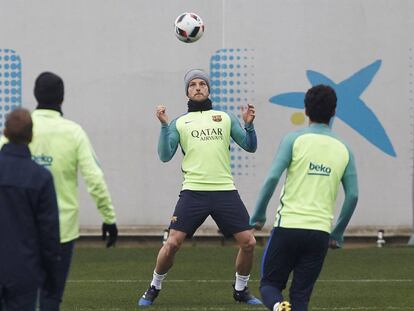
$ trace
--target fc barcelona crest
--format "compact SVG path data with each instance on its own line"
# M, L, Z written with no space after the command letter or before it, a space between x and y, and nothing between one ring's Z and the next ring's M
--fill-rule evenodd
M217 122L221 122L222 120L222 116L220 115L213 115L212 118L213 121Z

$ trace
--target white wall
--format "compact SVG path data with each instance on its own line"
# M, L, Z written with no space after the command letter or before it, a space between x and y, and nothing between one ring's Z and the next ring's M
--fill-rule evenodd
M235 61L225 64L241 64L233 72L242 74L238 80L227 77L225 81L242 82L226 89L241 89L241 95L233 94L234 103L227 102L224 106L229 109L239 103L253 102L257 108L256 127L260 146L255 155L233 152L234 157L243 156L242 160L234 162L236 184L249 210L253 209L258 192L268 170L278 144L283 135L304 125L291 123L292 114L300 110L270 103L269 97L290 92L305 92L311 85L305 73L309 70L319 72L338 84L377 60L381 60L380 67L360 98L372 111L385 130L397 155L392 156L375 146L340 119L336 117L333 127L348 143L354 151L359 172L360 201L350 226L361 226L410 228L412 221L412 201L414 54L414 1L405 0L286 0L282 1L214 0L171 1L155 0L74 0L70 1L42 0L38 1L2 0L0 14L0 49L12 49L20 57L22 105L31 109L35 107L32 91L34 80L41 71L48 70L58 73L65 80L66 94L63 109L66 117L79 122L89 134L104 169L117 213L119 225L164 225L168 223L177 199L181 181L179 151L171 162L164 164L159 161L156 152L160 124L154 115L154 107L159 104L167 105L170 117L174 118L187 110L182 77L189 68L214 69L212 55L234 56ZM192 11L201 15L206 25L206 32L200 41L189 45L181 42L174 37L173 21L183 11ZM81 193L81 223L85 226L100 225L100 218L83 187ZM268 212L268 225L271 225L278 198L275 194ZM227 53L215 54L219 49L227 49Z

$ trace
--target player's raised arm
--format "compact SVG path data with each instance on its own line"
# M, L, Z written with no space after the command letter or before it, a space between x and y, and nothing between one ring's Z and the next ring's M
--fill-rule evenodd
M257 139L255 130L253 125L253 121L255 118L255 110L253 105L250 104L246 107L242 108L243 119L245 123L244 129L241 125L237 117L231 113L229 113L231 120L231 136L233 139L240 147L249 152L255 152L257 148Z
M161 124L161 130L159 138L158 147L158 153L159 157L162 162L167 162L172 159L177 149L179 141L179 134L176 128L175 124L175 120L169 125L168 123L169 119L166 113L166 107L161 105L156 107L156 116L159 120Z

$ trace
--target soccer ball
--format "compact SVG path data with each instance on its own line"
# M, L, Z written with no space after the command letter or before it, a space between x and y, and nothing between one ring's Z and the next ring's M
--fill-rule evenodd
M204 32L204 24L201 18L197 14L193 13L187 13L187 12L179 15L175 21L175 32L176 36L179 40L187 43L191 43L196 41L200 39Z

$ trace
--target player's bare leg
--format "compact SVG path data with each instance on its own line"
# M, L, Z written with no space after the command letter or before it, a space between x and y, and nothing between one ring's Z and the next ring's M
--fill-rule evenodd
M147 306L152 305L154 301L158 295L160 291L162 286L162 282L165 278L167 273L174 263L175 255L180 248L184 241L187 233L171 229L167 240L158 253L156 265L155 269L153 273L153 278L150 285L148 289L139 300L138 303L139 306Z
M248 230L233 234L239 246L239 251L236 260L236 283L235 281L233 296L235 300L239 302L243 302L249 304L261 304L261 301L250 294L247 285L250 276L250 272L252 268L254 256L254 250L256 243L252 230Z
M254 255L254 250L256 243L255 238L251 230L247 230L235 234L234 236L239 246L239 251L237 256L235 266L236 264L236 272L241 275L249 275L252 268Z
M184 241L187 234L184 232L171 229L168 237L166 242L160 250L158 254L157 259L155 270L158 274L166 274L173 265L174 259L175 259L175 255L180 248Z

